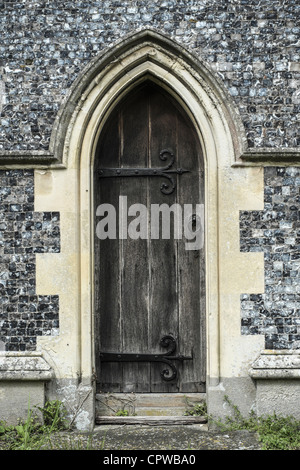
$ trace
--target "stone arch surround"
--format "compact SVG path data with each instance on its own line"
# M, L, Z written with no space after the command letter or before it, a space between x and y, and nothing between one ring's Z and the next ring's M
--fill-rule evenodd
M92 318L93 304L93 268L92 215L94 210L92 199L92 171L95 148L102 127L111 110L127 92L144 80L152 80L164 88L177 99L189 115L199 136L204 153L206 181L206 234L207 246L206 250L207 268L206 282L207 286L207 303L208 372L211 383L218 384L220 379L220 348L219 259L219 197L220 172L229 171L239 158L245 143L242 124L233 106L230 98L219 82L211 73L204 63L194 58L186 51L162 35L152 31L146 30L131 36L111 50L107 55L98 58L82 75L87 88L74 89L70 96L80 95L80 100L73 107L73 114L69 113L69 125L64 127L65 133L64 148L62 154L62 165L80 171L78 187L79 193L80 270L81 314L81 364L83 377L89 377L93 368L93 334L93 322ZM61 118L70 111L67 104L61 114Z

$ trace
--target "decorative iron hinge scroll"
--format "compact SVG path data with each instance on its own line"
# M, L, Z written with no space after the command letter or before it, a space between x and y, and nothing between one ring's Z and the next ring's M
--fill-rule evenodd
M149 176L147 177L158 176L163 177L168 179L169 183L162 182L161 187L161 192L168 195L173 193L176 187L176 182L172 175L180 175L190 171L180 168L172 168L175 161L175 157L172 151L168 149L165 149L161 151L159 156L162 161L166 161L170 157L170 161L167 166L160 168L103 168L99 169L97 173L100 178L118 177L130 177Z
M103 362L160 362L164 363L168 365L169 369L165 369L161 371L161 376L163 380L168 381L174 380L177 376L177 370L175 366L171 361L177 361L192 360L193 356L174 355L176 351L176 342L172 335L165 335L160 341L160 345L165 348L170 348L167 352L163 354L147 354L125 353L114 353L100 352L100 361Z

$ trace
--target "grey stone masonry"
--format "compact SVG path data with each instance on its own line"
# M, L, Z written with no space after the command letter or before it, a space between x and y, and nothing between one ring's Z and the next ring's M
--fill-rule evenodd
M300 109L300 0L149 0L89 0L22 0L0 1L0 107L2 111L0 118L0 151L47 151L55 118L69 89L85 66L96 56L117 42L143 28L151 28L169 37L205 61L211 69L223 82L235 103L243 121L249 148L297 148L300 143L299 117Z
M240 215L240 240L242 252L255 252L262 251L264 255L265 283L265 292L257 294L245 294L241 295L242 334L260 334L265 335L265 343L266 349L300 349L300 226L299 222L300 206L300 167L265 167L264 172L265 187L264 192L264 211L243 211Z
M36 295L36 253L58 253L60 249L60 228L58 212L34 212L34 171L17 169L0 171L0 350L13 351L32 351L36 349L36 337L42 335L54 335L58 334L59 321L58 317L59 309L59 299L57 295Z

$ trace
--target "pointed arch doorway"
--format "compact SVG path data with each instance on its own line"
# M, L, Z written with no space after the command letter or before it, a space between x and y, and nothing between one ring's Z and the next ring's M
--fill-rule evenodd
M130 91L113 109L101 131L96 149L94 165L94 205L96 213L95 220L94 260L95 272L95 323L97 392L124 393L185 393L205 392L206 369L205 320L205 285L204 226L204 176L202 151L196 132L190 119L179 103L164 89L148 79Z
M134 34L97 57L86 68L74 83L55 125L52 143L57 159L57 168L66 169L78 192L76 217L78 230L77 270L78 274L78 307L77 324L78 328L76 362L80 386L89 390L90 400L85 400L83 406L90 418L90 423L95 423L95 373L99 377L100 329L100 318L98 306L100 277L95 278L99 273L95 232L98 220L95 216L96 208L103 201L97 200L95 185L108 184L105 179L95 178L96 170L101 168L99 148L100 137L106 135L103 131L121 98L126 96L147 78L160 86L163 93L167 91L168 101L175 99L174 107L187 114L193 130L201 143L205 172L205 294L207 359L206 364L206 393L209 414L214 407L219 408L219 385L221 381L221 325L220 308L222 299L219 285L221 272L220 263L219 217L222 180L228 169L239 164L245 141L242 123L232 99L223 85L201 59L195 57L182 47L160 33L150 30L144 30ZM188 187L187 179L192 173L186 173L177 177L176 195L184 183ZM150 177L152 184L157 183L156 190L160 193L161 178ZM165 364L150 364L132 363L132 367L153 366L165 366ZM191 347L185 354L180 341L177 345L177 353L190 355ZM165 353L168 349L156 344L152 351ZM165 165L167 161L161 161L158 154L154 167ZM173 168L178 168L179 153L175 153L175 164ZM167 402L174 401L174 394L167 393ZM133 177L119 180L133 183ZM181 362L174 362L180 373ZM118 363L111 363L108 367L120 367ZM200 177L202 165L197 163ZM200 315L205 315L201 308ZM154 392L145 395L153 396ZM140 177L136 181L143 182Z

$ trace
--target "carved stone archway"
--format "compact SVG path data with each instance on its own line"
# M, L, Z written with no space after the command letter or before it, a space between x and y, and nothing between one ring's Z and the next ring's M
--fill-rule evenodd
M178 102L188 115L194 126L203 150L205 171L206 226L205 230L206 244L206 270L207 380L207 395L212 387L218 385L220 372L219 345L219 290L218 286L219 268L218 226L219 212L219 172L233 165L239 158L245 147L243 127L239 117L236 112L230 97L220 82L205 64L180 46L164 36L152 30L143 30L121 41L112 48L94 59L78 78L70 91L67 102L58 116L52 142L60 166L77 171L78 177L78 226L80 253L80 308L81 312L80 343L80 370L83 384L91 387L95 362L94 353L93 322L93 236L94 232L93 219L93 169L96 146L100 132L112 110L129 91L145 80L150 80L166 90Z

